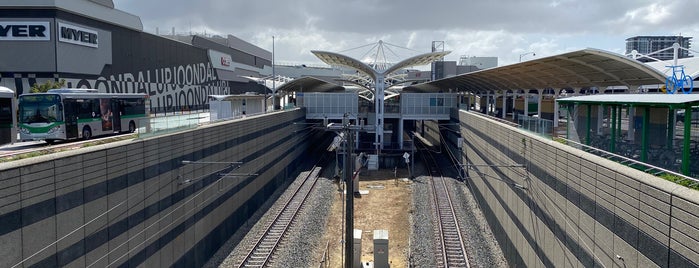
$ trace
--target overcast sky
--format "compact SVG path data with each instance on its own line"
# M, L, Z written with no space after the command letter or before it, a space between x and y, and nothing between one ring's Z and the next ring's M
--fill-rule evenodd
M240 0L113 0L116 8L141 17L146 32L170 32L174 26L177 32L204 32L224 35L231 34L267 50L272 51L272 36L275 36L275 59L279 62L304 63L321 63L309 51L316 50L339 52L382 40L388 43L425 53L430 52L432 41L444 41L445 50L453 51L445 60L457 60L461 56L498 56L500 65L516 63L522 53L535 52L537 56L527 55L523 59L537 58L590 47L624 54L626 38L639 35L679 35L699 37L699 0L481 0L477 1L459 0L430 1L400 0L296 0L290 1ZM419 53L395 48L395 53L402 57L411 56ZM351 56L360 57L368 48L346 52Z

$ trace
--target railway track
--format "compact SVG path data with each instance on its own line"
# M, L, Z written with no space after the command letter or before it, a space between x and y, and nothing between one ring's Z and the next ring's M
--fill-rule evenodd
M248 253L238 267L267 267L273 260L274 254L285 236L301 208L310 194L318 179L321 168L316 166L309 172L303 172L299 177L304 177L304 182L299 185L294 191L293 195L286 201L282 209L277 212L273 220L269 224L262 235Z
M424 147L421 155L432 178L431 183L433 201L436 208L435 227L438 234L437 242L439 257L436 261L438 266L443 267L470 267L468 253L464 244L463 238L457 217L455 213L453 203L447 187L445 179L442 174L439 164L429 150Z

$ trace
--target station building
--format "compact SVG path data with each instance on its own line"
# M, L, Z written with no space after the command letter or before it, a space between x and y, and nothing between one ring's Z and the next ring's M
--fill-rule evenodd
M221 37L205 37L197 35L179 36L161 36L144 32L140 17L115 9L112 0L64 0L10 1L2 0L0 4L0 76L0 86L9 88L18 95L29 92L32 85L50 80L65 80L68 88L94 88L106 93L145 93L150 95L152 109L165 111L206 107L208 95L224 95L251 92L263 93L266 89L261 85L240 76L257 76L266 69L271 69L272 53L233 36Z

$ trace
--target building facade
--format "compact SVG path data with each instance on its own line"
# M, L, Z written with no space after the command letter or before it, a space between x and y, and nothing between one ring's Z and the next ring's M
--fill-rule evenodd
M68 88L94 88L106 93L146 93L150 95L152 110L173 110L205 107L208 103L207 95L222 95L266 91L263 86L239 77L243 75L258 75L264 68L271 68L271 53L232 36L213 38L198 36L165 37L144 32L140 18L114 8L113 2L108 0L53 1L49 0L25 1L0 0L0 76L0 85L14 90L18 95L29 92L32 85L50 80L65 80Z
M674 36L637 36L626 39L626 54L630 54L634 50L641 54L646 55L656 51L671 47L674 43L678 43L680 47L689 49L691 45L691 41L692 37ZM674 57L674 51L670 49L659 53L650 55L652 57L661 60L672 60ZM686 58L694 56L688 52L690 51L680 49L678 56L680 58ZM647 62L653 60L648 58L643 57L638 59L640 61Z
M461 56L459 60L459 64L457 65L464 66L474 66L479 69L486 69L498 67L498 57L488 57L466 56Z

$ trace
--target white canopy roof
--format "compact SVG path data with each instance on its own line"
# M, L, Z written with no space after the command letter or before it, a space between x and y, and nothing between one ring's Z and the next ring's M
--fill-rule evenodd
M324 51L310 51L328 65L337 66L346 66L357 70L369 76L376 81L376 74L382 74L386 76L401 69L413 66L425 65L441 58L450 53L450 51L440 51L422 54L401 61L393 65L387 69L381 72L381 71L376 70L367 64L361 61L345 55L337 53Z
M625 86L629 87L634 86L657 84L665 83L665 75L656 69L640 62L626 57L622 55L601 50L588 48L580 50L510 65L473 72L407 87L403 90L416 91L444 91L450 89L462 91L492 91L530 89L594 87Z
M14 97L14 91L6 87L1 87L0 85L0 97L9 98Z
M685 74L690 76L695 80L699 75L699 58L684 58L678 59L677 65L683 65L684 67ZM666 61L657 61L645 63L648 65L669 77L672 75L671 71L672 69L665 66L670 66L674 65L674 60L670 60Z

